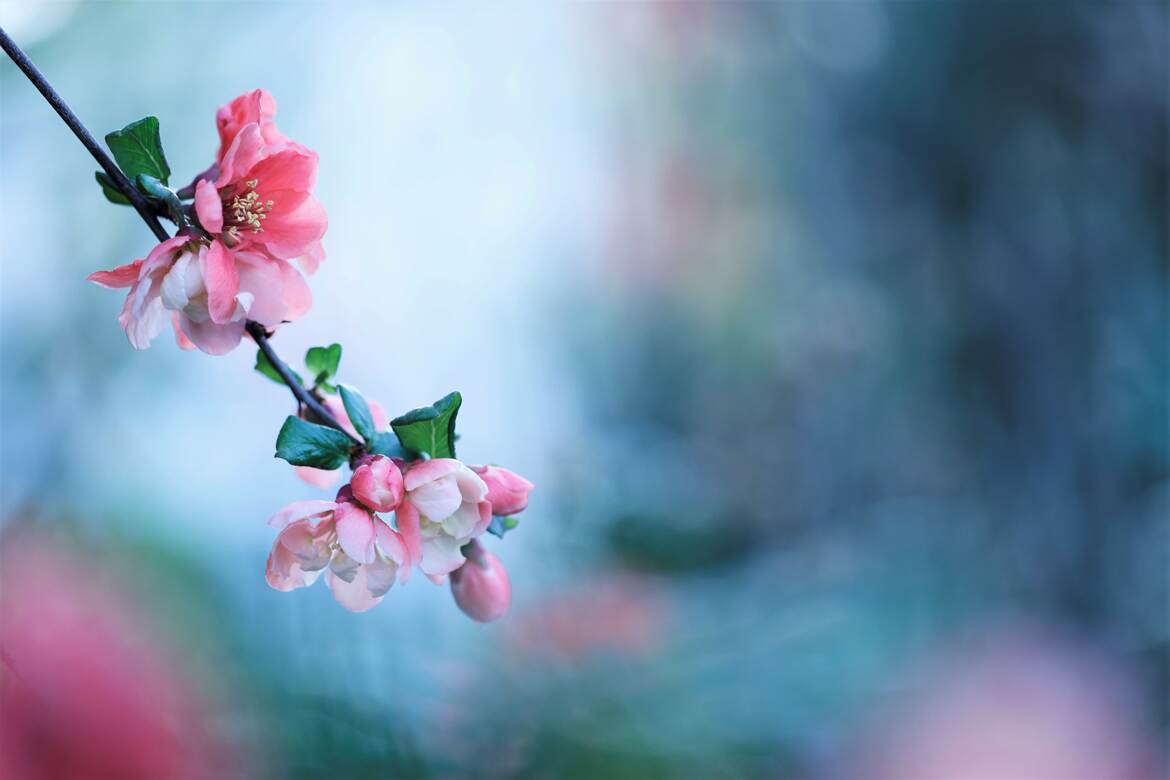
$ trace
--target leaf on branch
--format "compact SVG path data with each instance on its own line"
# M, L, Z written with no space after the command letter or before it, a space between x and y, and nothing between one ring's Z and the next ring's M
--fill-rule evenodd
M397 435L391 431L377 433L370 447L370 453L374 455L383 455L387 457L406 459L408 454L399 441Z
M139 174L148 174L167 184L171 171L162 148L158 119L152 116L148 116L106 135L106 142L119 166L128 178L133 182Z
M373 441L377 432L368 405L360 393L354 388L343 384L338 386L345 409L351 423L360 436L368 443Z
M311 423L294 416L288 416L278 435L275 456L297 466L305 466L329 470L338 468L348 461L352 442L346 434L333 428Z
M486 530L490 533L502 539L507 532L517 527L519 523L519 519L511 516L494 516Z
M95 177L102 189L103 194L110 203L121 205L131 205L130 202L113 181L104 171L95 171Z
M327 347L313 347L308 350L305 357L305 364L309 371L314 377L314 384L330 393L336 392L336 387L328 382L337 372L342 352L341 344L335 343Z
M461 395L457 392L452 392L432 405L411 411L393 420L391 425L403 447L412 452L438 458L455 458L455 422L461 403Z
M156 177L148 174L137 174L136 179L137 187L148 199L163 206L173 222L180 223L183 218L182 209L183 205L176 192L168 187Z
M258 349L254 369L258 372L275 382L281 384L285 384L283 380L273 364L269 360L263 351ZM294 377L298 384L303 385L303 381L299 374L290 368L290 374Z

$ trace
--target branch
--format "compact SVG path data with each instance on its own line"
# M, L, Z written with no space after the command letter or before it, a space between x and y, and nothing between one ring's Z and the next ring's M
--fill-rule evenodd
M274 351L269 341L266 329L261 323L249 320L246 325L246 329L292 393L298 402L306 407L330 426L340 430L361 447L365 446L364 442L340 426L324 406L296 380L287 366Z
M98 144L79 119L17 44L0 27L0 46L54 109L143 219L160 242L171 237L158 220L152 208L109 156ZM323 423L344 433L359 446L364 447L364 442L345 430L329 412L296 381L286 365L273 350L265 326L249 319L246 324L246 330L275 368L298 402L314 413Z

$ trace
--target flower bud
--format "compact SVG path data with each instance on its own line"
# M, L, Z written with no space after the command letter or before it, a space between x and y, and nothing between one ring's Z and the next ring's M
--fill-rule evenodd
M492 504L492 514L501 516L519 513L527 507L529 492L535 487L532 483L515 473L500 467L490 465L486 466L471 466L472 470L488 485L487 501Z
M504 616L509 609L511 596L510 580L505 569L497 557L473 540L463 550L468 559L464 565L450 574L450 585L456 603L463 612L478 622L491 622Z
M402 499L404 490L402 474L390 458L379 455L361 464L354 472L350 483L353 495L359 501L367 507L377 512L389 512L395 510Z

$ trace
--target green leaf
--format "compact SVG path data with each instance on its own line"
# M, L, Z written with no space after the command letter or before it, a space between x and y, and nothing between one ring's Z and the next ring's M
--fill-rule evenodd
M264 353L263 351L258 349L254 369L265 376L278 383L285 384L280 375ZM303 381L299 374L290 368L289 371L299 384L303 385Z
M486 531L500 538L504 538L506 533L518 526L519 522L517 518L510 516L494 516Z
M399 458L406 459L408 454L399 441L397 435L391 431L377 433L370 447L371 454L382 455L393 458Z
M103 194L110 203L121 205L131 205L130 202L113 181L104 171L95 171L95 177L102 189Z
M133 181L140 174L147 174L156 178L164 184L168 182L171 171L165 157L161 143L158 118L152 116L148 116L106 135L106 142L119 166L128 178Z
M344 433L333 428L311 423L294 416L289 416L280 430L276 443L276 457L281 458L293 465L306 466L328 470L338 468L348 461L352 442Z
M455 427L456 417L461 404L461 395L457 392L452 392L432 405L414 410L393 420L391 424L403 447L420 455L425 453L431 457L455 458Z
M315 378L315 384L319 386L328 384L327 380L335 376L337 372L342 352L342 348L340 344L335 343L327 347L313 347L308 350L305 357L305 364L309 371ZM337 390L329 385L333 392Z
M354 428L366 442L372 442L377 432L369 409L365 400L357 390L347 385L338 385L343 403L347 414Z

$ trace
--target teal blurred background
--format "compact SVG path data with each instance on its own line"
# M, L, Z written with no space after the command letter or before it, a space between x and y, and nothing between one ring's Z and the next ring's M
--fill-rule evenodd
M316 493L271 456L276 430L293 407L286 391L254 374L249 347L221 358L180 352L165 333L148 352L134 353L115 322L122 296L85 283L86 274L144 256L153 243L140 219L100 197L92 160L7 58L0 62L0 341L1 691L24 684L29 697L0 707L36 777L88 776L90 722L63 703L103 695L64 681L53 662L24 681L11 647L67 647L61 665L100 656L86 638L131 633L179 690L160 698L132 668L104 708L142 686L142 721L168 725L143 737L129 720L109 776L364 778L1162 777L1170 709L1168 386L1167 5L1161 2L1008 4L872 2L473 4L3 2L0 20L97 136L154 113L178 183L212 162L215 108L258 86L276 95L280 129L321 154L317 193L331 218L311 313L281 330L273 345L288 359L314 344L343 343L341 375L396 414L461 390L461 457L507 465L539 485L517 531L488 543L510 570L515 601L506 620L481 627L420 576L366 615L345 613L322 586L282 595L263 582L273 510ZM114 651L81 679L92 682L128 657ZM67 773L43 756L81 755ZM149 743L150 761L118 764Z

